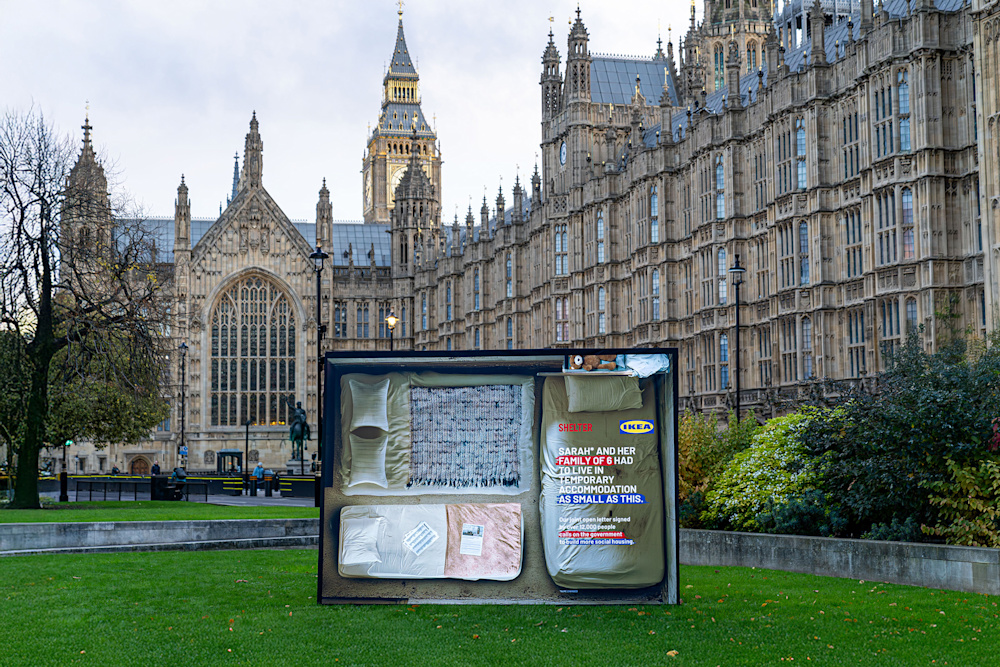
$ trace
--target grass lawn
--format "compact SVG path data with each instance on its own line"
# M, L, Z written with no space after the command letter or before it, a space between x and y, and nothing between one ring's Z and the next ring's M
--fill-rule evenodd
M376 665L481 664L522 665L773 665L793 661L797 664L958 665L996 664L996 638L1000 625L997 597L740 568L682 567L684 605L677 607L493 606L385 605L321 607L315 604L316 554L314 550L251 551L36 556L0 559L0 663L7 665L236 665Z
M290 518L319 518L319 509L307 507L241 506L226 506L192 502L150 501L95 501L64 503L37 510L22 510L0 509L0 523L49 522L141 521L241 519Z

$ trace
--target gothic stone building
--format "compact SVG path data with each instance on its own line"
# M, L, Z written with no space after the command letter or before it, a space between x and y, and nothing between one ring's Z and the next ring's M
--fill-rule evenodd
M788 3L774 16L764 0L705 0L704 21L692 21L675 60L672 42L649 57L623 58L590 53L590 36L579 14L568 35L565 63L550 32L541 67L542 158L526 188L516 179L509 207L501 189L494 203L449 224L441 219L441 155L421 108L418 83L400 23L377 126L369 135L362 163L363 224L334 223L328 190L320 188L315 222L290 222L263 187L262 139L253 118L231 201L217 220L191 220L187 186L181 181L174 220L161 226L176 295L174 335L186 344L186 436L191 470L212 468L218 450L243 447L244 423L253 421L250 446L269 468L283 466L288 454L285 396L301 400L315 424L317 397L315 273L309 255L318 244L332 256L322 276L321 320L327 324L323 350L388 350L390 341L403 350L673 346L680 348L680 392L685 407L721 412L731 405L738 358L744 408L768 417L829 386L820 380L855 382L885 367L886 357L916 327L931 351L955 329L982 335L995 326L1000 268L1000 149L996 126L1000 111L1000 2L949 0L830 0ZM150 442L109 453L120 465L176 461L178 417ZM743 343L735 348L736 296L729 270L737 259L746 268L739 294ZM384 324L389 311L401 319L393 333Z

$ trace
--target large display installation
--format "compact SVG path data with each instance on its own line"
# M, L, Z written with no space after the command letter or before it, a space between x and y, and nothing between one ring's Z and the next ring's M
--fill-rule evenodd
M327 354L325 382L319 599L320 603L446 601L677 602L676 405L675 349L435 353Z

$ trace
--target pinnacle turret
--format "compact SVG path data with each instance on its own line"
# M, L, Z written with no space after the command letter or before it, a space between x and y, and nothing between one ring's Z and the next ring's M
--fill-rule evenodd
M263 144L258 130L259 125L254 110L250 123L250 129L246 136L244 155L244 163L239 183L239 189L249 188L259 188L262 184L262 158Z

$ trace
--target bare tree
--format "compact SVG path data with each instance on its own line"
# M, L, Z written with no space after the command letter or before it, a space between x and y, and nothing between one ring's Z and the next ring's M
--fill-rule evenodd
M0 433L17 456L13 507L38 507L37 473L40 450L67 435L101 440L132 439L164 417L158 388L165 369L166 278L157 273L154 240L140 216L125 213L109 193L107 179L94 153L86 123L82 153L76 158L71 140L59 137L39 112L6 112L0 120L0 341L6 368L19 369L19 377L5 379L4 389L14 392L0 401ZM116 401L124 396L148 401Z

